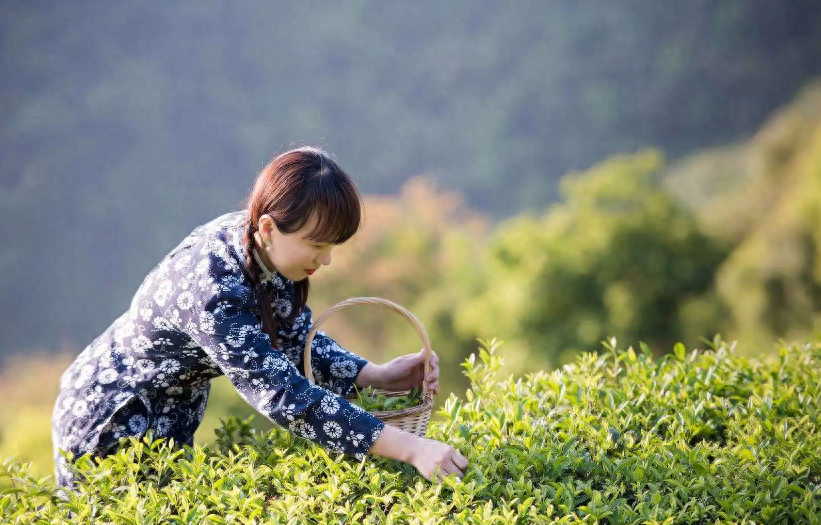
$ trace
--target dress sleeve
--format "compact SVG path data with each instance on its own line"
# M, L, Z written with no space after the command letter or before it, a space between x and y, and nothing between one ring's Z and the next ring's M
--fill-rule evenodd
M267 334L262 332L259 320L254 313L257 302L256 295L245 280L221 265L220 258L212 255L210 264L199 266L192 307L188 311L180 312L185 330L227 377L243 398L258 411L280 426L329 449L350 454L361 459L377 439L385 423L335 393L310 383L281 351L274 349Z
M368 364L367 360L345 349L322 331L317 331L311 345L311 363L314 379L317 385L336 393L343 397L347 397L352 391L357 377L361 370ZM301 312L287 328L278 331L279 341L285 354L296 357L294 361L302 372L304 370L303 357L305 340L312 326L312 311L306 304Z

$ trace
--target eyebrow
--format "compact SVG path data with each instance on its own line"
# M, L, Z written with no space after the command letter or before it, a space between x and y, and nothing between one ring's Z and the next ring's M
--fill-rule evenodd
M316 244L329 244L328 242L314 239L312 238L311 234L309 234L302 237L303 240L309 240Z

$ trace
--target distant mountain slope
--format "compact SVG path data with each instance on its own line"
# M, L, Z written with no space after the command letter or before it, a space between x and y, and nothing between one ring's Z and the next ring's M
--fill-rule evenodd
M705 228L737 245L735 249L718 271L716 283L719 294L730 307L735 335L741 334L750 341L769 341L776 337L800 338L812 330L821 330L821 82L806 88L796 100L776 113L749 142L717 149L687 158L670 169L666 179L667 187L694 209Z
M821 73L821 3L812 0L728 2L693 0L601 2L525 0L514 4L486 1L388 3L365 0L337 3L312 0L296 3L231 3L6 2L0 10L0 245L0 354L86 344L123 311L146 272L194 226L238 206L257 172L272 154L302 141L320 144L335 153L366 193L395 193L408 177L427 173L441 188L465 194L466 202L485 216L501 217L540 208L557 199L557 180L567 172L586 169L612 155L657 145L672 158L752 134L772 109L792 98L802 84Z
M109 195L121 195L143 182L170 184L169 195L199 184L230 197L237 196L236 176L254 171L275 151L294 141L320 142L339 155L368 192L395 192L407 177L431 172L446 189L463 192L470 204L495 215L510 215L524 208L538 208L558 198L556 180L568 171L582 170L614 154L656 145L675 158L697 149L728 142L751 133L775 107L791 99L804 82L821 73L821 4L812 0L732 2L694 0L595 2L533 0L509 4L489 1L415 2L410 6L365 0L333 4L312 0L295 4L191 3L7 2L0 14L0 188L12 189L29 179L69 179L75 188L104 185ZM47 192L68 191L58 185Z

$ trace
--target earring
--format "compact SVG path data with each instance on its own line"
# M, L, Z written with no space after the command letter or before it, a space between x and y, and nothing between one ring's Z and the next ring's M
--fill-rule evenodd
M266 248L270 248L271 243L270 240L268 240L265 242Z

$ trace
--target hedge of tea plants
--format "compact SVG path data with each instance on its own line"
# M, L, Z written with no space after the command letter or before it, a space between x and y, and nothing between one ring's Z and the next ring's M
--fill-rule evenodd
M27 466L10 460L2 462L0 508L3 522L16 523L403 523L474 523L491 524L554 523L821 523L821 433L818 428L821 390L821 342L783 346L772 360L754 360L735 355L733 345L715 340L708 350L687 351L678 344L672 354L654 360L648 348L617 350L612 340L601 353L580 355L576 363L551 372L538 371L519 379L499 377L503 355L496 341L488 341L462 365L472 385L463 398L449 397L428 436L454 444L471 462L463 481L451 477L439 485L425 480L408 464L368 456L362 461L329 452L281 429L257 436L245 421L233 418L221 425L215 444L179 450L163 440L131 439L117 454L99 462L81 459L78 465L88 482L64 501L56 495L49 480L27 476Z

